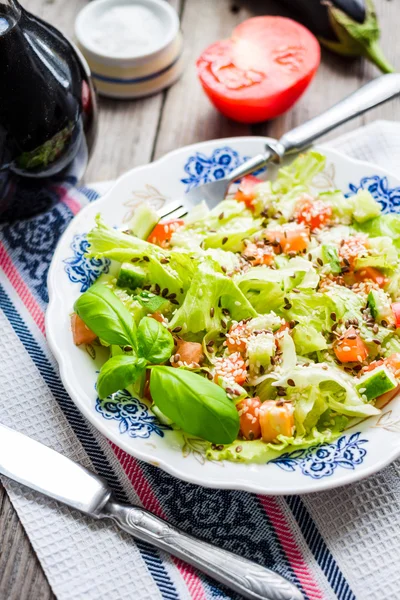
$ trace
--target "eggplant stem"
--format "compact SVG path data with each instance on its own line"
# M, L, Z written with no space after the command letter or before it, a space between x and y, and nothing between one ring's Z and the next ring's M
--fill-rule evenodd
M368 59L372 62L384 73L391 73L396 72L394 68L387 60L380 46L377 42L372 42L372 43L364 47L365 55Z

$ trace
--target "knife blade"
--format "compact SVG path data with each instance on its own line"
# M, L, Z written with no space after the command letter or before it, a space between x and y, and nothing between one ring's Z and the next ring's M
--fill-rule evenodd
M28 487L97 519L104 518L112 519L121 529L134 536L174 555L202 571L246 598L254 600L305 600L297 587L284 578L265 567L191 536L176 528L141 507L124 505L115 501L110 490L105 481L90 471L54 450L21 433L0 424L0 473Z

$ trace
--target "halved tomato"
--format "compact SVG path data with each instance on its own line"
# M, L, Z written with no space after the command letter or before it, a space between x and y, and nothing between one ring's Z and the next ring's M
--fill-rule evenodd
M314 35L302 25L290 19L277 16L261 16L246 20L233 30L231 38L214 43L203 52L197 61L197 70L200 81L206 93L217 109L230 119L245 123L255 123L277 117L289 109L298 99L310 83L320 63L320 46Z

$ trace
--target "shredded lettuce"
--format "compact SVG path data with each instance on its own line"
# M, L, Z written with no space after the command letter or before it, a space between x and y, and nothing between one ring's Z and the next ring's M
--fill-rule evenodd
M211 331L219 328L221 331L221 321L225 321L223 309L227 310L232 318L238 321L256 316L256 312L246 297L232 280L217 272L213 260L208 258L199 264L197 269L193 276L191 283L182 305L175 313L170 323L171 329L182 326L182 333L189 332L196 333L202 331Z

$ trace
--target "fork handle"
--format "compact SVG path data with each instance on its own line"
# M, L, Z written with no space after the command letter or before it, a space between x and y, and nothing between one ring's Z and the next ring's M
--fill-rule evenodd
M392 99L400 94L400 74L393 73L380 76L366 84L321 114L283 135L278 142L276 149L280 155L288 153L301 151L310 145L318 138L340 125L387 101Z
M230 552L193 537L176 528L142 508L120 504L111 499L104 507L101 516L111 518L126 532L161 549L166 551L190 564L245 597L252 600L304 600L302 593L290 582L278 574L264 567Z
M324 112L283 135L279 141L273 141L266 143L266 152L250 159L232 171L229 175L229 181L234 181L265 166L270 160L281 159L285 154L298 152L308 147L316 140L336 127L393 98L400 95L400 74L395 73L383 75L371 81Z

